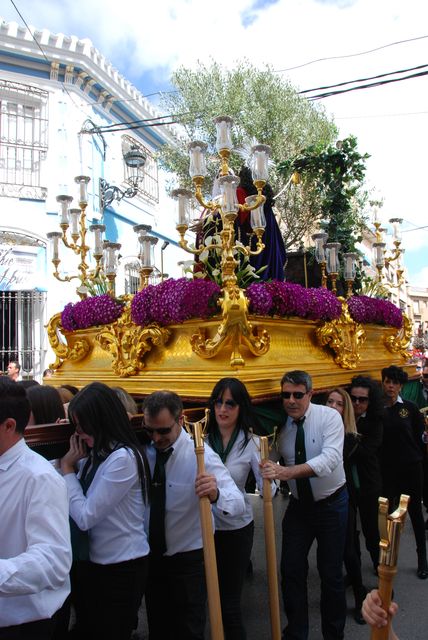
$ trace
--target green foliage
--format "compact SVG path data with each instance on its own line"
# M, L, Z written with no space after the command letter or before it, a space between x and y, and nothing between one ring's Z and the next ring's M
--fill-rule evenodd
M169 171L176 173L181 186L191 186L188 170L189 164L187 146L189 141L197 139L205 141L208 145L207 163L209 174L204 187L207 192L211 191L212 181L219 167L217 154L215 150L215 132L214 117L221 115L232 116L234 123L232 135L235 149L242 148L255 142L269 144L272 150L272 159L275 164L283 162L287 157L295 157L299 150L312 145L324 147L333 142L337 134L336 127L326 115L322 106L316 105L301 97L292 86L268 66L258 69L245 59L229 70L214 62L208 65L199 64L195 70L180 68L173 74L172 81L178 92L163 95L162 102L164 109L175 116L181 126L182 136L175 147L165 145L160 152L160 164ZM286 245L293 244L319 216L320 212L311 201L287 197L289 182L287 177L274 166L270 171L269 181L275 193L284 192L276 201L281 217L287 220ZM232 169L238 172L243 162L242 156L233 153L230 162Z

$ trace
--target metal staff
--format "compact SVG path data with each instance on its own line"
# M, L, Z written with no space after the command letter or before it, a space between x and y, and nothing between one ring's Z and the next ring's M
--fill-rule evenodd
M378 569L379 581L379 591L382 602L383 609L388 613L389 607L391 602L393 581L397 572L397 567L398 553L401 533L407 513L407 510L410 497L406 495L401 495L399 506L392 514L388 515L388 510L389 504L386 498L379 497L379 509L378 518L380 538L380 552ZM388 640L390 629L390 618L388 614L388 621L387 626L380 628L372 628L371 635L371 640Z
M275 529L274 524L271 485L271 481L267 479L263 479L263 502L265 543L269 598L271 631L272 640L281 640L281 635L278 582L276 554ZM267 435L260 437L260 451L261 463L269 459L269 447Z
M218 579L216 558L212 520L212 515L210 502L208 496L202 496L199 501L200 515L202 535L207 592L211 635L212 640L224 640L221 608ZM185 420L185 427L189 432L189 426L192 426L197 463L198 473L205 473L203 430L203 425L206 421L208 413L206 412L204 419L191 424Z

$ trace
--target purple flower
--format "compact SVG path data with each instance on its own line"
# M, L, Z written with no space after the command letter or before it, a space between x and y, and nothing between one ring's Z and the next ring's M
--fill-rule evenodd
M203 279L193 279L182 278L178 279L168 279L157 285L150 285L135 294L131 304L131 315L135 324L142 326L152 323L157 323L163 326L170 324L177 324L194 317L207 318L215 314L218 310L217 302L221 292L220 287L212 281Z
M256 283L249 286L246 291L246 295L249 300L249 305L250 312L259 315L276 315L281 317L294 316L316 320L332 320L339 317L341 313L341 304L333 293L325 289L306 288L298 284L278 281L273 281L265 283Z
M86 328L93 326L108 324L114 322L122 314L123 304L117 301L107 294L104 294L99 296L89 297L74 304L68 303L65 307L61 315L61 322L64 329L70 331Z
M351 317L357 322L365 324L372 323L400 328L402 327L403 321L402 311L389 301L362 295L363 296L352 296L347 302Z

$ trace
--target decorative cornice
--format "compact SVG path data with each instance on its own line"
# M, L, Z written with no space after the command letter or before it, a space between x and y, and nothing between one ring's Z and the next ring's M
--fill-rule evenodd
M22 52L27 58L31 56L35 63L44 61L44 57L36 42L39 44L47 58L51 61L50 76L53 80L60 80L63 75L65 83L74 85L87 93L93 84L100 85L103 98L107 110L111 110L114 102L124 100L129 107L132 103L132 110L136 115L151 116L155 118L160 115L154 105L144 98L134 85L118 72L107 58L94 47L89 39L80 39L75 36L68 36L61 33L55 35L46 29L40 30L30 26L30 31L14 22L6 22L0 16L0 51L14 55L16 61L16 55ZM172 140L173 128L163 127L163 137ZM58 69L58 78L54 77L55 73L52 64Z

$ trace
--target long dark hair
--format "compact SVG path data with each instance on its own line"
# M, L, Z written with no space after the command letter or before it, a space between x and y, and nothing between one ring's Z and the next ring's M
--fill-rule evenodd
M33 385L27 389L27 395L30 401L32 411L34 419L36 425L54 423L59 419L64 419L65 415L64 406L57 388L40 385Z
M215 404L217 400L222 398L225 391L228 389L233 399L239 407L239 412L236 427L244 432L244 439L243 448L245 448L250 436L250 429L256 433L261 433L260 424L252 406L250 396L246 387L239 379L231 377L219 379L213 389L209 401L209 405L210 413L207 428L208 440L211 441L211 435L218 431L218 427L215 415Z
M133 450L143 491L144 499L148 494L150 488L146 479L150 477L146 455L140 445L136 435L131 427L128 415L122 403L114 391L106 385L100 382L93 382L85 387L74 396L70 402L68 412L70 422L75 428L77 423L84 432L94 438L93 451L95 455L107 456L120 445Z

